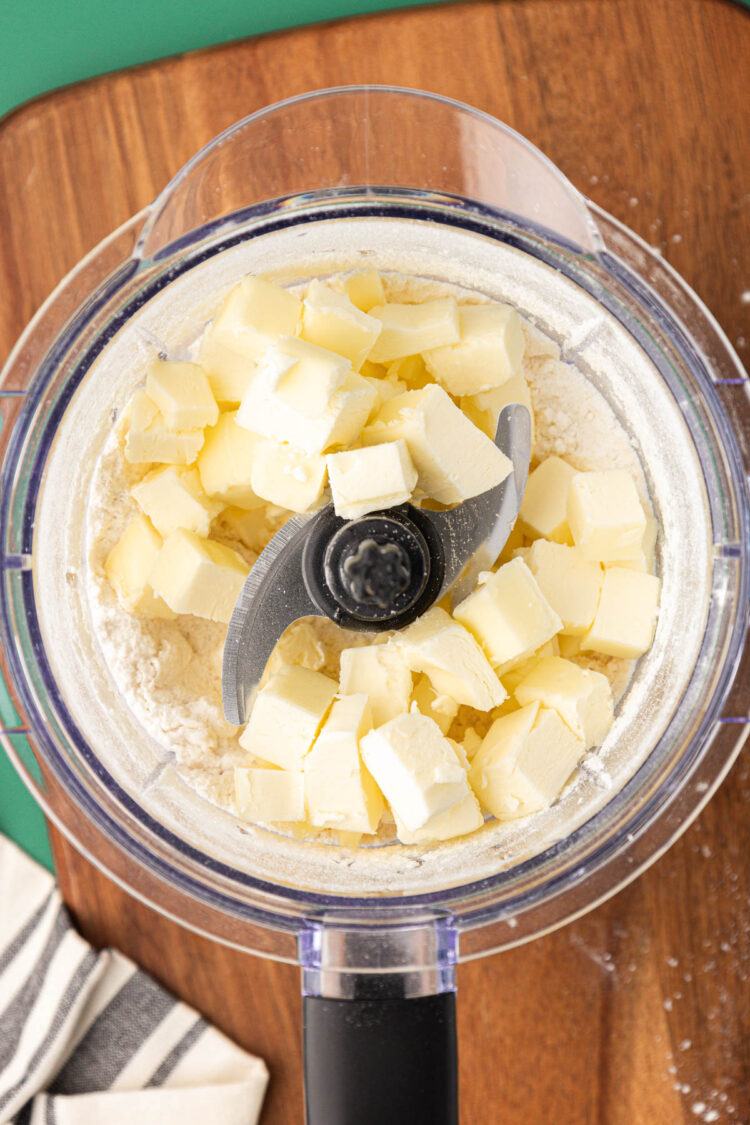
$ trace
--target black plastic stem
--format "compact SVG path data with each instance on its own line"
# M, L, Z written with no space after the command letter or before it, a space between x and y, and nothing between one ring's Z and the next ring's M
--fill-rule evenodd
M310 997L304 998L306 1125L458 1125L457 1060L455 993L447 993L407 999L334 999Z

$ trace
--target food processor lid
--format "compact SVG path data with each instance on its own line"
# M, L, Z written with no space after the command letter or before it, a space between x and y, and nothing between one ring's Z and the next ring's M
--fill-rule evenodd
M246 721L269 657L287 628L305 616L325 616L349 630L372 632L403 629L451 590L457 599L472 588L478 574L494 562L505 543L518 513L528 473L531 447L530 412L519 403L504 407L498 418L494 444L509 458L511 469L500 484L450 509L440 511L405 504L350 520L337 516L331 503L316 515L292 517L272 538L251 569L232 613L224 646L222 692L225 718L237 726Z

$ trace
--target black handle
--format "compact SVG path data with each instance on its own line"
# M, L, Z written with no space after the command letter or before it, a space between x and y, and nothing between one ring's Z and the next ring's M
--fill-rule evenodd
M455 993L450 992L409 999L368 999L354 1000L305 997L303 1012L304 1028L306 1121L310 1125L458 1125L457 1060Z

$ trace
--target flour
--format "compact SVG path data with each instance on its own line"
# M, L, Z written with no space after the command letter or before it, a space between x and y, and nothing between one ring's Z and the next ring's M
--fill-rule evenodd
M226 626L186 615L170 621L130 615L120 607L103 570L106 557L138 509L128 492L149 467L129 465L122 454L128 417L119 418L104 445L93 479L88 508L88 599L93 627L112 676L131 709L190 785L216 805L232 810L233 767L253 760L237 743L238 729L224 720L221 697L221 667ZM649 500L640 464L627 435L604 398L573 365L561 362L559 346L527 322L524 328L527 344L523 370L530 387L537 424L533 463L555 453L580 469L624 468L632 474L645 501ZM286 660L338 678L340 649L374 641L370 635L343 631L326 619L314 618L295 623L286 633L270 659L264 680ZM422 300L452 292L466 300L487 300L475 291L391 273L384 278L390 300ZM603 671L610 679L616 699L623 693L632 672L632 662L588 654L574 658L583 665ZM218 519L211 535L240 551L249 562L253 554ZM472 725L482 733L488 724L487 717L461 707L455 734ZM282 524L285 513L269 506L256 549Z

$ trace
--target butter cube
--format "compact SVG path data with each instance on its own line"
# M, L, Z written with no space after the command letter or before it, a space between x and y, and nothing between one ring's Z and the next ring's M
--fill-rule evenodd
M410 710L416 705L419 712L435 721L443 734L447 735L449 729L458 712L459 704L451 695L437 691L427 675L420 675L413 690L412 699Z
M175 618L175 614L154 592L150 583L150 575L162 544L161 538L144 516L138 515L132 520L119 540L108 555L104 565L106 575L119 601L128 612L169 619Z
M365 445L404 439L418 474L418 485L425 495L446 504L460 502L490 489L506 478L512 470L512 464L490 439L469 421L441 387L431 384L421 390L407 392L393 398L384 405L375 421L364 429L360 438Z
M309 285L305 296L301 338L346 358L357 371L367 358L382 329L380 321L357 308L348 296L336 292L320 281L314 279Z
M359 750L359 741L373 725L367 695L359 694L336 699L311 750L303 760L308 821L314 826L361 833L375 833L385 806L384 799L372 777L362 761Z
M374 726L380 726L399 714L408 711L413 685L412 675L400 651L391 641L386 644L373 644L341 650L340 659L340 681L339 688L342 695L367 694L369 700Z
M588 670L560 657L549 657L539 661L515 690L515 697L522 706L535 702L555 710L578 738L582 740L587 748L599 745L603 742L612 725L614 718L612 693L609 681L605 675L592 670Z
M646 525L638 552L630 559L617 560L614 564L620 566L653 574L655 549L658 533L658 524L656 518L646 515Z
M395 642L403 652L405 661L412 670L426 674L437 692L451 697L459 704L465 704L486 712L506 699L506 692L479 645L470 632L439 607L434 606L396 637Z
M559 457L551 456L541 463L529 476L519 512L519 521L525 534L532 538L542 537L558 543L573 544L568 519L568 494L572 480L577 475L576 470Z
M499 414L505 406L519 402L529 411L531 422L531 444L533 449L534 441L534 415L530 389L522 373L518 373L499 386L473 395L462 397L460 401L461 408L470 420L494 440Z
M311 747L336 694L337 688L336 682L319 672L292 665L285 665L258 691L249 721L239 739L240 745L256 757L288 770L303 770L304 759Z
M585 752L585 744L576 737L555 711L534 703L494 721L472 763L469 776L473 790L484 807L501 821L521 818L548 807L557 797Z
M568 521L575 544L587 558L604 563L638 557L646 528L646 517L632 478L626 470L605 470L601 471L576 473L571 480L567 504Z
M275 347L269 348L259 361L254 381L256 392L260 394L276 393L282 402L304 415L316 417L326 410L334 394L342 385L351 368L348 359L307 340L294 337L281 337Z
M240 357L256 361L270 345L283 335L295 335L302 312L302 303L298 298L280 286L257 277L248 276L231 289L210 325L206 335Z
M498 304L459 306L459 324L460 338L458 342L424 351L424 360L430 374L450 393L457 396L472 395L498 387L518 373L524 353L525 341L519 315L511 306Z
M376 306L384 305L386 301L385 291L380 273L374 267L353 272L345 279L345 287L348 298L357 308L366 313Z
M455 804L470 793L466 772L452 743L442 735L436 723L421 714L411 712L397 716L364 736L359 746L366 765L388 802L395 817L411 832L425 826L431 817Z
M305 801L304 774L299 771L246 767L236 767L234 772L235 794L235 805L240 815L252 822L296 822L305 820Z
M409 500L417 483L417 473L404 440L397 440L348 451L330 454L326 458L334 506L337 515L345 519L353 519L369 513L401 504Z
M207 495L229 505L250 509L261 506L265 501L256 494L252 487L252 469L261 440L258 436L238 424L238 411L222 413L216 425L207 430L205 443L198 460L198 470L203 488Z
M418 354L409 355L391 362L387 368L387 378L392 381L404 384L403 390L416 390L421 389L432 382L431 378L422 356Z
M594 619L599 602L604 571L598 563L590 561L576 548L540 539L532 544L525 557L526 564L534 575L543 595L563 622L562 634L571 635L581 635L588 630Z
M398 839L405 845L437 841L443 841L465 835L483 826L484 820L479 803L473 792L469 792L466 796L448 808L432 816L423 827L411 832L399 819L395 816Z
M582 637L581 648L619 657L636 658L648 650L652 642L656 623L660 591L660 580L653 575L621 567L613 566L605 569L598 611L590 630Z
M362 374L374 391L376 396L366 422L374 421L381 407L392 398L406 390L406 385L397 380L390 380L386 378L365 374L363 369Z
M199 351L199 364L206 374L211 390L216 402L225 408L236 408L253 379L256 371L256 360L233 349L212 333L210 327L201 340Z
M218 407L205 372L197 364L185 362L174 362L157 360L151 366L147 374L146 389L148 395L156 404L169 428L175 430L199 429L216 423L219 412Z
M221 510L222 502L212 501L203 490L198 470L194 468L183 469L172 466L165 466L152 471L131 490L131 494L145 515L150 519L160 536L165 537L178 528L186 528L203 537L208 537L211 523Z
M219 527L256 554L261 552L280 525L269 516L268 505L251 510L235 507L226 507L220 516Z
M252 466L251 485L254 493L272 503L295 512L304 512L317 504L322 494L326 480L326 459L320 455L309 455L287 444L263 438L257 447Z
M489 575L484 583L455 608L453 616L472 633L482 646L490 662L500 674L520 662L551 639L562 628L562 622L543 595L533 575L521 558L511 561Z
M428 349L458 342L460 336L458 307L454 297L445 297L424 302L416 305L391 303L372 308L369 315L381 321L382 330L368 357L374 362L385 362L423 352Z
M543 659L560 655L558 637L556 636L520 663L516 663L509 669L503 672L502 679L503 686L508 693L514 693L517 687L537 665Z
M204 442L204 429L176 431L169 428L157 406L144 390L135 391L131 401L129 425L124 454L127 461L132 463L158 462L182 465L193 464Z
M342 385L333 395L326 409L318 417L311 417L284 400L277 391L270 392L256 381L251 384L242 402L237 416L239 425L260 435L282 442L287 442L309 454L324 453L336 446L347 446L357 439L369 415L377 394L367 379L352 372L346 376Z
M177 614L191 614L227 624L250 568L241 556L234 550L210 539L203 539L194 532L179 528L166 537L152 569L150 579L153 588Z

